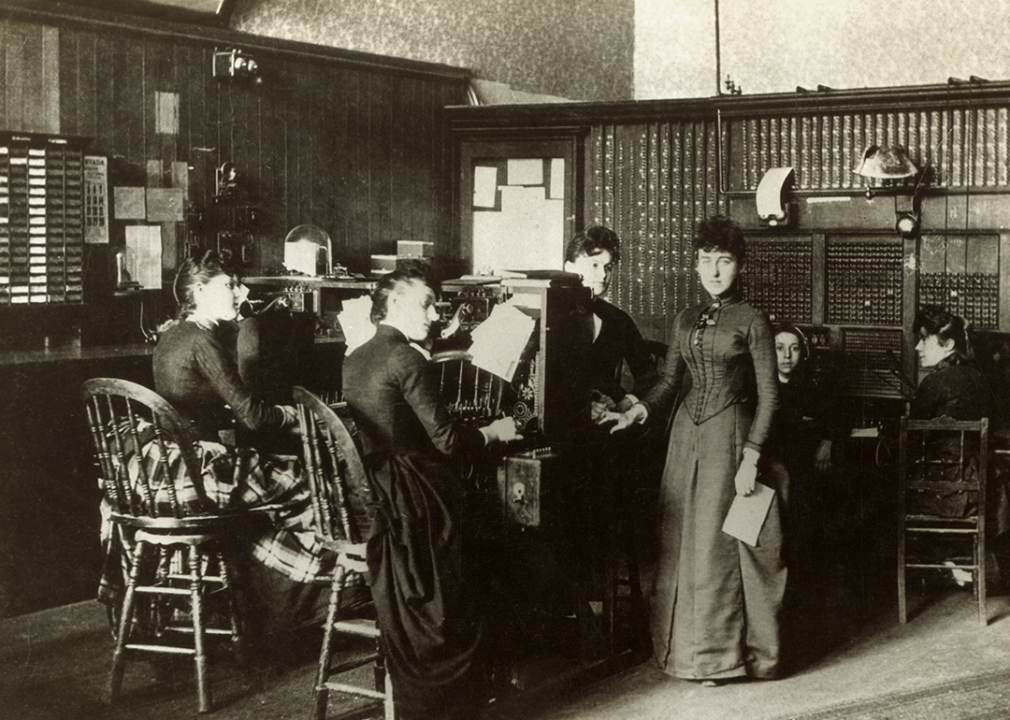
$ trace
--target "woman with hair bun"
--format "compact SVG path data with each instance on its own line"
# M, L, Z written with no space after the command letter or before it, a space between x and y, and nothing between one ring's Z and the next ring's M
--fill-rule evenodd
M368 577L383 638L386 666L394 687L397 717L406 720L459 720L475 718L487 707L488 679L484 638L508 629L483 623L483 614L498 601L482 594L477 565L486 565L489 557L472 558L472 544L464 541L464 484L461 470L490 443L520 439L514 419L506 416L480 428L452 417L440 394L438 372L423 346L437 317L433 284L421 268L402 268L382 276L372 294L371 320L376 324L376 335L345 357L342 376L344 396L361 432L362 456L373 496L368 506L372 522L367 543Z
M909 414L913 419L931 419L945 416L957 420L977 420L988 415L990 395L982 377L974 363L964 320L935 305L925 305L917 313L913 326L913 332L917 340L915 349L919 356L920 368L932 370L920 383Z
M697 273L709 299L676 315L669 332L669 352L660 379L640 402L616 417L615 430L649 421L662 422L667 408L675 408L660 492L660 547L651 605L651 627L655 662L665 673L711 686L742 678L772 679L780 673L780 614L786 581L786 568L781 555L782 537L779 503L773 501L754 547L722 531L723 523L735 498L755 493L758 463L778 405L776 361L772 330L766 315L741 297L739 277L745 263L746 245L742 229L728 218L716 216L700 223L695 238Z
M930 372L921 381L909 411L909 417L913 419L945 418L962 421L974 421L990 415L991 393L974 362L964 320L935 305L927 305L920 308L913 325L920 368ZM959 491L944 495L921 491L909 499L909 511L951 517L965 517L973 511L976 501L969 493ZM934 437L927 449L928 457L934 460L956 459L962 450L957 437ZM926 472L926 479L949 480L952 470L941 465L929 466ZM974 453L978 448L969 448Z
M249 447L232 447L222 442L222 431L241 429L289 436L297 431L298 421L294 407L268 403L254 393L239 375L236 346L238 313L248 294L240 269L228 253L210 250L184 260L177 274L174 290L179 309L176 321L162 333L153 355L154 389L174 406L189 424L205 469L203 479L209 501L221 509L283 503L286 509L277 514L275 524L250 539L250 558L245 567L254 605L252 620L270 640L280 640L283 634L299 625L320 620L324 609L315 606L320 594L315 578L331 569L336 557L317 542L311 528L312 518L308 485L302 481L300 457L294 455L268 454Z

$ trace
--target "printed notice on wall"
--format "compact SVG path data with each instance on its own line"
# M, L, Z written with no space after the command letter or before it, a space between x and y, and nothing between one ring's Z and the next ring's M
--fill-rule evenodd
M84 156L84 213L85 243L109 243L108 184L107 179L108 175L107 158L103 156Z
M125 266L130 278L138 283L141 287L151 289L160 289L162 285L162 248L161 227L157 225L130 225L125 228Z
M523 158L521 159L508 159L507 164L507 184L515 186L518 185L542 185L544 181L543 166L543 159L539 158L535 158L529 159Z
M496 205L497 191L497 175L498 169L494 166L474 166L474 193L473 206L483 208L494 208Z

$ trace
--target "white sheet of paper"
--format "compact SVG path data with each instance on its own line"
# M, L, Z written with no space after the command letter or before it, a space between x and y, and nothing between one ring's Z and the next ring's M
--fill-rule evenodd
M474 188L473 207L486 208L494 208L496 203L497 183L497 166L474 166Z
M757 546L759 535L767 515L776 491L761 483L756 481L754 492L749 496L736 495L722 527L724 532L754 547Z
M495 274L499 270L507 266L509 256L513 248L509 233L509 219L501 212L478 211L473 213L473 267L475 272L482 272L488 274Z
M565 162L564 158L551 158L549 197L556 200L564 200L565 176Z
M533 215L545 202L545 188L541 186L531 187L509 187L501 187L502 197L502 214L518 217Z
M508 159L507 164L507 185L542 185L544 180L543 165L543 161L540 157L530 159Z
M371 296L366 295L356 298L342 300L342 309L337 318L345 338L346 346L345 354L349 354L355 349L369 340L375 334L376 328L369 317L372 305Z
M284 259L283 263L286 269L291 272L298 272L310 276L316 276L316 264L319 245L309 240L302 239L292 242L286 242L284 248Z
M125 229L125 266L130 277L142 287L150 289L158 289L162 287L162 242L160 225L128 225Z
M472 365L488 371L510 382L518 365L523 352L535 327L535 320L514 306L496 303L490 316L471 332L473 342L468 351L472 357Z

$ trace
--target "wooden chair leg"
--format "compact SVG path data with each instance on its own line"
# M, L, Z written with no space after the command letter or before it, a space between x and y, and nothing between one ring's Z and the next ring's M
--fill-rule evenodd
M373 665L374 684L375 690L385 692L389 685L389 679L385 663L385 655L381 637L376 640L376 658Z
M125 646L128 640L133 619L136 595L136 588L146 544L143 540L137 541L133 556L133 564L131 568L122 606L109 681L109 704L115 703L119 695L123 679L125 667Z
M187 567L190 583L192 608L191 612L194 635L194 660L197 678L199 712L204 713L209 712L211 708L211 697L207 669L207 662L205 642L205 633L202 602L202 567L203 554L199 547L195 546L187 549Z
M985 540L984 536L976 535L974 539L975 551L975 576L974 581L979 614L979 621L982 626L986 627L988 623L987 611L986 582L985 564L986 560L985 553Z
M392 685L389 675L385 671L383 667L383 689L385 694L384 707L384 720L396 720L395 715L395 709Z
M322 644L316 676L314 704L312 716L313 720L325 720L328 700L328 691L326 684L329 674L329 669L332 656L333 630L339 610L341 592L343 588L345 573L344 568L338 565L334 571Z
M899 542L897 556L897 575L899 618L899 622L904 625L907 621L906 588L905 545L904 532L902 528L899 538Z
M225 597L231 632L231 640L233 655L239 667L247 667L244 644L244 637L235 588L232 584L229 569L226 563L224 555L220 550L216 550L215 555L218 565L220 578Z

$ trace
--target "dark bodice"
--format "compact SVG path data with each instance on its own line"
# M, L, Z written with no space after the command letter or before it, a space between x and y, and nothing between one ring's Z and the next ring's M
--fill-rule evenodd
M616 402L620 402L627 393L617 380L621 362L626 361L634 379L634 392L637 397L644 395L658 379L655 365L644 339L631 317L621 309L597 297L593 303L593 313L601 319L600 333L593 342L591 359L592 373L592 387L610 397Z
M281 429L286 424L283 411L255 396L239 376L235 347L236 327L225 322L212 328L204 328L191 321L181 321L164 332L153 354L154 389L190 420L193 429L199 439L218 441L218 431L232 427L234 418L244 428L260 431Z
M379 325L375 336L345 358L343 369L343 394L361 430L365 455L401 455L414 453L451 455L479 449L484 441L479 429L454 421L439 394L439 384L436 369L421 352L410 344L402 332L388 325Z
M990 416L991 395L982 376L974 364L951 356L938 363L934 370L922 380L910 409L910 418L928 419L946 416L956 420L975 420Z
M690 308L678 314L669 333L669 356L659 381L642 401L651 409L668 407L682 389L685 372L690 373L691 383L681 404L681 410L688 413L695 424L701 424L734 404L751 404L754 408L754 416L745 445L759 451L769 433L778 398L774 343L771 328L765 315L737 297L731 296Z
M811 461L815 447L821 440L837 440L845 435L843 416L838 405L834 388L825 382L817 383L807 371L806 361L796 370L788 383L778 381L779 401L770 435L765 447L772 447L787 454L809 455Z

